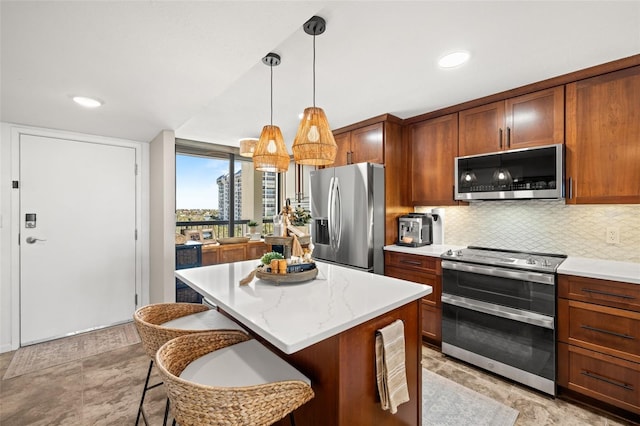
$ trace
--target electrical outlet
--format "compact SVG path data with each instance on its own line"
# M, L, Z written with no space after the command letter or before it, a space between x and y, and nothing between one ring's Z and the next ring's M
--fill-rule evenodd
M605 242L608 244L618 244L620 243L619 234L619 227L607 227L606 229Z

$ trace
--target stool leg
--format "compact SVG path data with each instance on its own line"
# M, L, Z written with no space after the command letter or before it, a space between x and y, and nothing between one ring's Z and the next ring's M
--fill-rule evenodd
M140 418L142 411L143 403L145 398L152 369L153 365L153 360L151 360L149 366L142 395L140 402L135 425L138 426ZM143 415L144 420L146 425L146 418L144 418L144 414Z
M293 412L292 412L290 413L289 414L290 422L291 426L295 426L295 420Z
M169 412L169 408L170 402L168 397L167 396L165 411L163 423L163 426L166 426L167 424L168 416Z

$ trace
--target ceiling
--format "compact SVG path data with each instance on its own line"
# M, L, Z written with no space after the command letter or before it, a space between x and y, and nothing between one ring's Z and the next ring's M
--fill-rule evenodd
M327 32L316 37L316 102L326 113L334 129L387 112L405 118L592 66L640 53L640 1L499 1L495 2L373 1L12 1L0 0L1 77L0 120L6 122L149 142L163 129L174 130L177 137L235 146L242 137L258 137L263 126L269 123L269 69L260 59L270 51L282 55L282 65L273 68L273 118L291 147L302 110L312 104L312 37L303 32L302 24L314 14L326 18ZM470 62L450 70L438 69L437 60L445 53L459 49L471 52ZM97 109L85 109L71 102L70 97L78 94L100 98L105 104Z

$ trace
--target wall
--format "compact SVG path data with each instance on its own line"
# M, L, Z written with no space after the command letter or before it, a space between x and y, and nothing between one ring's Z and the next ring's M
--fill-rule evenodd
M175 135L173 131L163 130L150 142L150 213L149 230L150 260L149 264L150 272L149 296L148 300L143 299L142 304L152 303L175 302L175 280L174 276L175 264L175 221Z
M487 247L566 254L572 256L634 262L640 263L640 205L567 205L561 200L546 201L540 200L527 201L497 201L475 202L465 206L445 207L445 243L457 245L475 245ZM606 226L619 226L620 244L605 244L605 230ZM432 207L415 207L416 212L428 212Z
M0 352L11 351L12 320L11 322L12 309L11 302L12 298L11 275L11 258L10 254L11 240L10 224L11 212L11 187L9 184L11 181L11 151L10 130L9 125L0 122L0 182L3 182L0 186Z

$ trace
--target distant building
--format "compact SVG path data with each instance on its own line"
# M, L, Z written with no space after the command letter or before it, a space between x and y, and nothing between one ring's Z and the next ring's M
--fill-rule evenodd
M265 217L273 217L277 212L277 174L273 172L263 172L262 177L262 217L254 220L260 220ZM242 169L234 174L234 219L239 220L243 218L242 204L243 194L247 200L253 198L253 185L242 181ZM221 220L229 220L230 192L230 184L229 173L217 177L216 181L218 185L218 197L219 215ZM244 219L253 219L251 211L246 213L249 215Z

